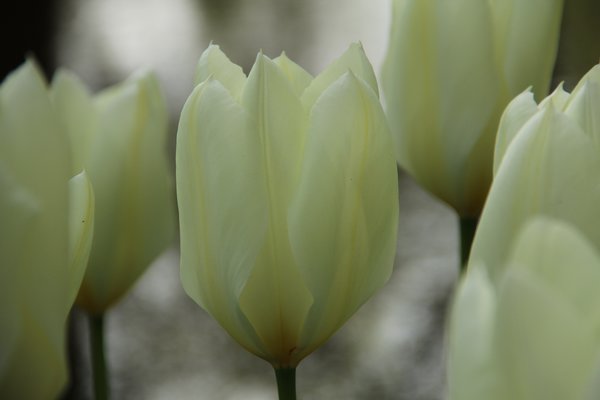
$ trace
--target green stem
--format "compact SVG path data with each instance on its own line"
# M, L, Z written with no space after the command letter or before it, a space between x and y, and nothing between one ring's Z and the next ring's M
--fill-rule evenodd
M461 256L460 263L460 271L462 274L465 270L468 262L472 244L478 222L478 218L470 217L460 217L460 252Z
M89 315L89 327L90 347L92 363L95 400L108 400L108 387L107 370L104 347L104 317L103 313L98 315Z
M275 372L277 383L279 400L296 400L295 368L275 368Z

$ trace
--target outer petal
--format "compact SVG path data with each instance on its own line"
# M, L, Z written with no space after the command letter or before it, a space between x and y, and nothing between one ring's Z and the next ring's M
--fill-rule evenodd
M571 97L570 94L563 89L563 85L561 82L554 91L548 96L541 101L538 108L543 108L549 106L553 107L559 111L564 111Z
M449 394L451 400L477 400L481 399L496 400L507 399L505 383L496 362L497 351L494 347L494 336L496 313L496 295L493 283L489 281L485 268L480 265L473 265L459 286L452 307L448 332L449 336L448 375Z
M26 283L22 280L25 256L35 244L28 241L36 218L40 211L38 202L9 176L5 166L0 160L0 219L1 223L0 228L0 281L1 285L0 296L0 347L0 388L3 388L10 383L5 381L13 362L18 362L19 358L23 358L23 354L15 354L22 331L21 325L22 321L21 311L23 302L22 291ZM5 393L5 390L0 389L0 393Z
M578 123L582 130L590 136L596 145L600 146L600 82L595 82L590 79L575 92L573 94L569 100L565 113Z
M54 105L59 115L61 115L68 133L72 150L72 163L71 176L80 173L83 169L90 152L90 144L97 130L97 125L98 121L92 98L90 94L78 77L66 70L60 70L55 76L52 82L51 94Z
M561 222L546 218L537 218L533 222L529 222L519 236L511 253L512 262L524 265L530 273L534 274L541 284L547 285L548 289L555 292L555 297L567 303L573 308L573 312L585 320L585 325L600 329L600 293L597 289L600 278L600 257L589 241L578 231L573 227Z
M590 352L596 345L593 333L582 326L582 321L566 303L524 271L509 273L501 289L498 310L498 345L503 370L507 377L507 385L511 392L510 399L521 400L572 399L580 398L582 386L588 377L584 373L590 370L595 357Z
M536 102L534 101L533 94L529 89L516 97L509 103L501 118L496 138L494 157L494 174L496 173L507 149L509 145L522 127L538 110Z
M88 312L101 312L122 296L156 256L170 244L174 234L174 210L171 175L166 154L167 116L166 109L155 78L151 74L133 78L100 94L96 99L99 121L99 130L92 143L86 170L94 186L96 208L95 213L94 243L78 301Z
M70 179L69 185L70 192L69 217L69 265L70 293L68 305L70 307L74 301L80 288L81 284L87 265L92 244L94 224L94 193L90 182L85 171L84 171Z
M502 266L508 253L509 245L524 222L532 216L539 214L553 216L577 226L594 243L600 247L600 230L591 215L596 215L600 198L600 154L593 142L574 122L564 115L556 112L553 107L547 107L544 111L534 116L514 139L506 154L497 172L481 218L471 252L471 262L484 262L490 271L490 275L494 278L503 270Z
M306 88L313 81L313 77L300 66L289 59L284 52L280 56L274 59L273 62L278 65L291 84L297 96L300 97Z
M221 51L219 46L211 44L202 54L198 62L194 82L197 85L212 76L230 91L231 95L236 99L240 98L246 79L245 75L239 66L231 62L227 56Z
M378 87L374 72L370 63L364 52L362 45L359 43L352 43L346 51L346 52L332 63L313 80L311 84L307 87L302 96L302 102L308 111L317 100L322 93L335 81L349 70L350 70L358 77L364 80L378 96Z
M267 180L270 199L270 208L284 207L288 203L295 188L303 152L308 120L308 115L302 107L298 97L283 70L276 64L260 53L250 74L243 93L242 104L251 119L255 139L261 143L264 162L265 175Z
M312 299L292 254L288 237L287 210L296 186L304 144L307 116L291 85L279 67L260 53L244 88L242 103L250 115L253 135L260 145L268 214L268 225L264 244L256 260L256 264L240 296L240 307L256 331L267 350L270 362L291 366L295 365L299 339Z
M499 293L497 330L499 357L507 382L513 393L508 397L516 400L581 399L595 366L600 350L598 346L597 329L599 317L600 295L596 287L600 279L600 259L592 247L579 232L566 225L543 219L529 223L519 236L508 264L509 268L501 284Z
M327 339L388 279L392 269L396 245L397 211L397 172L386 121L376 95L366 83L348 72L329 87L321 96L312 109L309 134L300 184L289 212L289 227L292 249L315 300L303 333L302 343L309 346L306 354Z
M533 84L533 90L538 100L545 96L548 90L557 50L563 4L563 0L492 0L493 13L496 32L496 45L498 49L498 58L504 66L504 73L509 94L518 93L527 87Z
M260 143L254 136L246 113L219 81L209 79L197 87L187 101L182 112L177 137L176 165L179 212L181 235L181 278L184 289L190 296L215 317L219 322L236 340L250 351L262 357L266 357L265 351L239 307L239 297L254 267L257 256L263 244L268 221Z
M7 171L39 204L44 211L40 216L31 238L32 243L36 243L37 251L28 253L23 265L27 266L25 274L28 284L24 289L23 297L31 300L32 309L48 330L56 333L55 341L62 341L62 331L54 329L55 324L65 322L57 320L59 315L66 317L64 310L66 302L67 284L56 278L65 276L68 246L67 237L67 209L68 199L67 184L70 166L69 147L66 136L57 124L42 76L33 63L28 62L7 78L0 91L0 159L4 161Z
M13 226L15 236L1 246L11 246L7 253L3 250L1 257L9 256L8 264L1 263L9 279L0 281L1 289L12 297L11 302L19 321L9 316L7 323L18 323L18 328L2 326L2 345L0 360L0 398L51 398L56 396L65 382L66 370L64 355L64 325L67 315L67 254L68 250L67 231L67 184L70 166L68 141L56 121L41 73L32 62L28 62L5 79L0 89L0 172L2 183L2 207L8 205L9 210L4 210L0 232ZM13 342L14 334L18 334L17 342ZM18 244L19 237L25 241Z

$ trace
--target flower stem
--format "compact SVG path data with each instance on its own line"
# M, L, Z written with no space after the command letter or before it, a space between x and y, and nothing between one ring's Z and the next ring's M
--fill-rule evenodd
M460 217L460 252L461 256L460 263L460 272L464 273L468 262L472 244L478 222L478 218L474 217Z
M104 314L97 315L89 315L89 327L90 347L93 372L94 390L95 400L108 400L108 387L107 370L104 347Z
M296 400L295 368L275 368L275 372L277 383L279 400Z

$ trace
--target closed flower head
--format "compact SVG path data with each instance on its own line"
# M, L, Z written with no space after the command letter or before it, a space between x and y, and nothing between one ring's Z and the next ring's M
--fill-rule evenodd
M284 55L272 60L260 53L248 77L213 44L202 54L197 71L197 86L189 98L182 113L177 138L177 185L181 232L181 279L186 292L212 315L245 348L279 368L293 367L337 330L390 276L395 255L397 216L397 176L390 135L378 98L377 86L372 69L360 45L354 44L316 79Z
M393 18L388 51L383 70L383 86L399 164L430 192L453 207L463 217L477 217L481 211L491 181L494 140L502 111L510 99L529 86L533 86L538 98L547 93L558 43L562 0L393 0Z

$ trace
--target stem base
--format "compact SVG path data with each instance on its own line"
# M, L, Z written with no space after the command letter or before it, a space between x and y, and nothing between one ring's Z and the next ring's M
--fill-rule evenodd
M279 400L296 400L296 389L295 376L296 368L275 368L275 372L277 383Z

